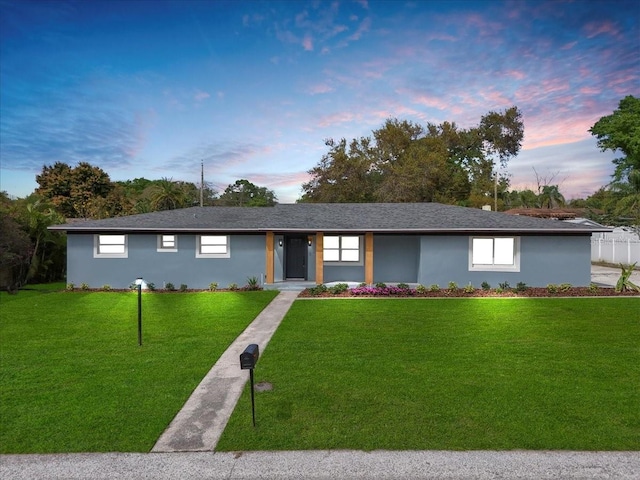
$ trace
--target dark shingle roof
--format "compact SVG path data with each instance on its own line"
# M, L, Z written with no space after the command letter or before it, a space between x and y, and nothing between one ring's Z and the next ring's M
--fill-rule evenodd
M540 219L435 203L339 204L281 204L271 207L195 207L99 220L90 220L71 224L57 225L49 228L71 232L201 232L263 232L268 231L283 232L355 232L462 233L474 232L487 233L538 233L587 234L601 230L554 220Z

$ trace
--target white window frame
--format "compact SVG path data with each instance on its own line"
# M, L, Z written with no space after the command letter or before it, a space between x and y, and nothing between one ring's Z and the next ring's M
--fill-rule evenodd
M128 235L124 234L94 234L94 245L93 254L94 258L128 258Z
M474 236L469 238L469 249L468 253L469 271L490 271L513 272L520 272L520 237L514 236ZM495 263L496 255L496 241L501 239L509 239L513 240L513 262L510 264ZM480 263L474 264L474 240L492 240L491 255L491 263Z
M157 234L157 252L178 252L178 236L175 234ZM168 238L164 237L173 237L172 241L168 241Z
M230 258L230 235L197 235L196 244L196 258ZM218 253L203 252L203 248L212 247L212 249L218 250L220 246L224 246L224 251L216 252Z
M357 266L363 264L363 257L362 252L363 248L363 237L360 235L325 235L323 238L323 263L326 265L352 265ZM357 254L357 259L349 259L354 252ZM337 239L337 246L331 245L327 248L327 244L332 244ZM353 243L354 238L357 242L357 247L354 248ZM334 258L327 259L327 252Z

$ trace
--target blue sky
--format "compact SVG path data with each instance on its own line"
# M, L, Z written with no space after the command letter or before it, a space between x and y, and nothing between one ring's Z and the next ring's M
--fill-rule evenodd
M462 127L477 125L482 114L516 105L523 113L525 128L524 150L507 165L513 188L536 188L536 176L552 180L568 198L586 197L610 181L615 154L600 152L588 130L600 117L612 113L624 95L640 95L640 8L636 1L611 0L537 1L266 1L0 0L0 190L22 197L36 189L35 177L44 166L59 161L74 165L83 160L103 168L113 180L170 178L198 183L202 161L206 179L221 191L240 177L274 190L282 203L294 202L301 194L301 186L326 150L324 140L368 136L388 118L407 119L421 124L451 121Z

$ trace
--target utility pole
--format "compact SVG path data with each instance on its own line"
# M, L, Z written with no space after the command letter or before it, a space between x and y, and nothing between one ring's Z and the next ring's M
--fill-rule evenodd
M200 207L203 207L203 200L204 180L204 175L203 160L201 160L201 177L200 196Z
M498 173L498 169L496 168L495 176L494 191L494 211L498 211L497 205L497 201Z

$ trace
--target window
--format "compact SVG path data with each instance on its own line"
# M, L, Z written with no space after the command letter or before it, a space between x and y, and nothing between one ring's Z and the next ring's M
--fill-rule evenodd
M360 236L324 236L323 253L323 258L324 262L348 262L357 263L361 261L360 256Z
M170 234L162 234L158 236L157 249L158 252L177 252L177 236Z
M110 258L128 258L127 237L126 235L99 234L94 236L94 257L99 258L99 257Z
M520 262L519 247L520 241L519 237L470 237L469 270L484 271L520 271Z
M197 237L197 243L196 258L230 258L229 240L229 236L223 235L201 235Z

